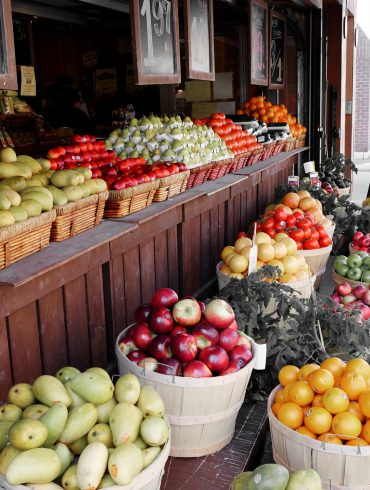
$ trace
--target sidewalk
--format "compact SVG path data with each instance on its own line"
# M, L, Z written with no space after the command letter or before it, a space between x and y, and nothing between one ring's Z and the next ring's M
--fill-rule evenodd
M370 182L370 160L355 160L354 162L358 170L357 174L353 173L353 186L351 196L351 201L352 201L360 206L365 198L366 198Z

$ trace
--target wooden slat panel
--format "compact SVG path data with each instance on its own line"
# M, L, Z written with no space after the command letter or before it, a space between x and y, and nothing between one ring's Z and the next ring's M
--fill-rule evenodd
M88 322L90 339L91 359L94 366L106 367L107 363L107 340L105 320L105 313L103 287L103 278L102 267L91 269L86 275L87 304L88 306Z
M137 306L141 304L140 268L139 261L139 251L138 246L130 250L123 255L123 266L125 295L126 313L126 326L134 322L134 313Z
M209 214L210 218L210 258L212 262L217 264L219 260L219 255L223 246L219 239L219 211L217 207L210 210Z
M156 236L154 240L155 258L155 289L163 288L164 287L168 287L168 272L167 239L167 235L165 231L160 233Z
M64 286L65 309L68 338L69 363L74 366L82 370L87 369L91 364L91 360L89 340L88 321L88 317L86 299L86 292L85 277L81 276Z
M45 373L54 375L59 368L68 364L67 335L65 324L63 300L63 293L61 288L59 288L43 297L38 301L39 317L44 367Z
M226 204L222 204L218 206L218 229L219 253L222 248L227 244L226 235L227 230L226 211Z
M152 297L155 290L156 273L155 266L154 240L151 238L144 242L140 246L140 264L141 286L141 295L143 303L150 303Z
M126 300L125 296L124 279L123 258L121 254L111 259L109 271L110 275L110 285L112 309L113 333L114 338L121 332L126 325L126 310L125 308Z
M210 232L210 211L207 211L200 216L200 244L201 266L201 280L202 284L204 284L209 281L209 280L214 273L214 268L212 271L212 257L210 251L210 243L211 239Z
M11 346L11 351L14 383L25 382L33 382L35 378L42 374L41 354L40 350L38 324L37 319L36 304L33 302L9 316L9 331Z
M0 404L2 401L6 401L7 393L12 384L12 379L11 364L9 348L8 339L8 335L6 321L3 317L0 321Z
M180 290L179 289L179 265L178 242L178 227L171 227L167 233L167 244L168 248L167 252L168 258L168 286L176 291Z

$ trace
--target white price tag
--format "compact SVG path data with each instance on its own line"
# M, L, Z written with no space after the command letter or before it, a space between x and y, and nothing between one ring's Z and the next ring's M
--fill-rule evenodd
M249 275L254 272L256 272L256 265L257 261L258 249L257 245L253 245L250 250L249 259L248 275Z
M309 173L315 171L315 162L313 161L307 161L309 162L304 162L303 165L305 173Z
M264 370L266 366L267 354L267 344L259 344L255 343L255 360L254 369L257 370Z
M297 176L291 175L293 176L288 176L288 185L291 186L295 187L299 187L299 176Z

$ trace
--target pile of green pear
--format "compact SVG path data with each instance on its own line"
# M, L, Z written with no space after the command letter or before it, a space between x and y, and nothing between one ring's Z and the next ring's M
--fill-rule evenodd
M116 155L123 159L130 158L143 158L150 164L160 161L185 163L189 169L201 164L233 158L233 154L226 146L226 142L209 127L205 125L201 126L195 125L189 117L182 119L180 115L169 117L165 114L162 118L152 115L139 119L133 118L127 128L113 130L106 141L106 148L114 151Z
M157 459L169 437L168 423L164 420L164 402L151 386L141 387L138 378L131 374L121 375L114 386L107 371L96 367L91 368L82 373L74 367L64 367L57 372L55 376L43 375L37 378L33 384L21 383L12 386L8 393L7 403L0 407L0 483L3 476L10 485L26 485L38 490L93 490L115 485L127 485L144 469Z

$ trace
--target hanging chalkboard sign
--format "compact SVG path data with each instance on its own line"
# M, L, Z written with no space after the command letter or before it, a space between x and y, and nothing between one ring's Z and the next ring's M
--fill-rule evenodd
M136 81L138 85L153 84L167 84L180 83L181 79L180 66L179 32L178 25L178 7L177 0L130 0L130 6L131 22L134 63L136 70Z
M214 56L214 38L213 15L213 0L184 0L185 24L186 63L187 77L192 79L209 80L215 81Z
M249 5L249 16L250 60L250 83L256 85L268 85L268 8L266 3L262 0L250 0Z
M286 20L284 16L271 10L270 15L270 68L269 89L280 89L284 88L285 82L285 69L286 25Z

